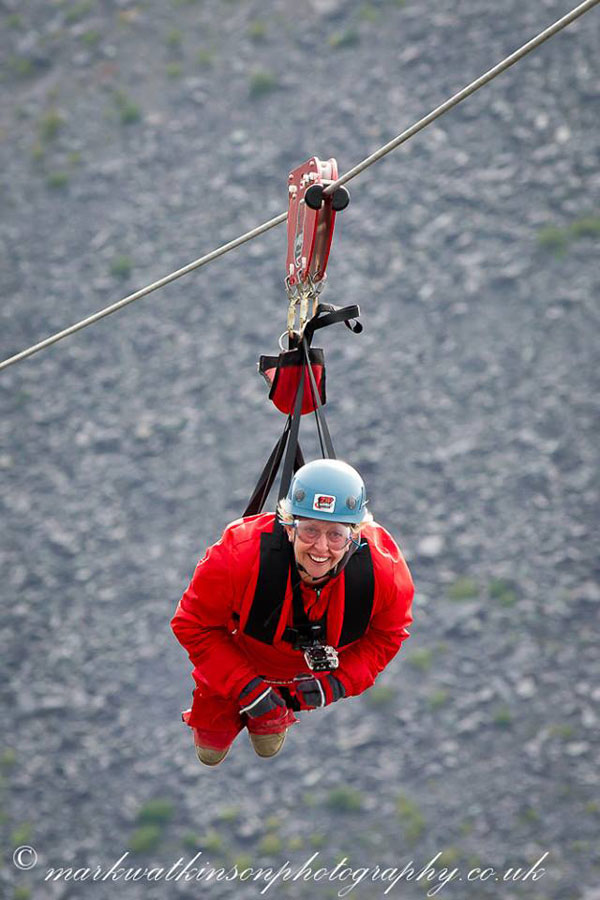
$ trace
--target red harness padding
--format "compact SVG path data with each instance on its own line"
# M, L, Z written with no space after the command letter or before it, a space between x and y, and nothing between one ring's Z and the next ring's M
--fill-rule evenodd
M302 347L280 353L278 357L262 355L259 360L259 371L270 386L269 398L281 413L292 414L301 375L304 371L304 385L301 415L315 411L315 401L310 383L308 370L303 366L304 358ZM323 351L318 348L311 348L309 352L310 364L322 404L326 403L326 383L324 357Z

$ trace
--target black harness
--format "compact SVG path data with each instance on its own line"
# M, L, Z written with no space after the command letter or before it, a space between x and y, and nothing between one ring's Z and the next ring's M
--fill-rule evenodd
M261 534L259 572L254 597L247 621L243 629L245 634L264 643L272 644L278 627L288 583L291 577L293 596L293 626L286 627L281 638L297 647L306 641L326 642L326 627L325 616L320 622L311 622L305 612L300 590L300 578L296 568L292 544L288 540L282 526L276 521L273 532ZM340 637L336 645L339 649L353 642L362 636L367 629L372 613L375 583L371 553L368 542L363 540L358 548L350 557L344 568L345 596L343 622Z
M314 331L341 322L357 334L363 327L356 319L360 313L358 306L349 306L341 309L332 305L319 303L313 316L306 324L302 333L289 332L289 350L282 353L277 359L261 357L260 371L264 374L275 366L280 374L289 369L296 369L297 378L288 383L283 395L275 405L289 411L285 428L266 463L242 517L255 515L262 510L283 460L283 467L279 492L279 501L286 497L294 472L305 463L298 440L300 422L303 412L304 384L306 375L310 396L309 409L314 410L322 456L331 460L336 457L323 409L325 403L323 353L310 348ZM266 644L272 644L279 624L287 588L290 581L293 594L293 625L284 629L282 638L298 649L305 645L326 644L326 615L318 622L311 622L304 609L293 549L277 517L272 532L261 534L259 574L250 612L243 630L245 634ZM349 557L340 561L338 571L343 567L345 588L344 616L337 648L344 647L361 637L367 629L373 609L374 587L373 563L368 542L364 540ZM313 366L320 370L323 394L316 382ZM278 385L275 377L270 395L273 400ZM240 620L234 613L234 621Z

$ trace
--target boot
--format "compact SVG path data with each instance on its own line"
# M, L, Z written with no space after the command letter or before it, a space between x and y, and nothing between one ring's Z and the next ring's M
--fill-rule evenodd
M255 752L259 757L268 758L274 756L281 750L287 733L287 729L282 731L270 734L260 734L249 731L250 741Z
M223 750L219 750L211 748L202 747L196 744L196 751L199 761L205 765L210 766L215 766L221 763L228 753L230 748L228 747Z

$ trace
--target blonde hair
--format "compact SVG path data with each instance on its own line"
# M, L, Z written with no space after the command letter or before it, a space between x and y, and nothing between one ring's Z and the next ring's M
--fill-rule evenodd
M286 497L278 502L276 514L280 522L284 525L292 525L295 517L291 512L289 500ZM342 524L349 524L352 533L355 537L359 535L365 526L373 522L373 515L367 510L362 521L359 524L347 523ZM306 518L311 518L307 516Z

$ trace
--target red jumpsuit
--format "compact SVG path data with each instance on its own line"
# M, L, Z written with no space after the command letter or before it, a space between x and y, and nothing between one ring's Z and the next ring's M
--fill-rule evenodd
M227 526L220 540L207 550L178 606L171 623L174 633L187 652L194 667L192 675L196 683L192 708L185 720L194 729L196 743L222 750L231 743L246 723L239 712L239 694L252 679L259 676L275 687L289 683L300 673L310 674L302 652L280 638L285 628L293 624L292 592L289 583L272 646L246 635L243 631L253 601L259 569L260 534L272 531L275 517L272 512L235 520ZM346 696L358 695L368 688L397 652L401 644L409 635L407 627L412 622L411 607L414 590L409 570L397 545L385 529L374 523L363 528L362 534L370 544L375 584L372 613L367 630L359 639L339 650L339 666L333 673L344 686ZM301 581L302 598L309 619L318 620L326 613L327 643L335 647L340 636L343 621L344 593L344 570L323 586L320 592ZM297 721L290 709L287 725Z

